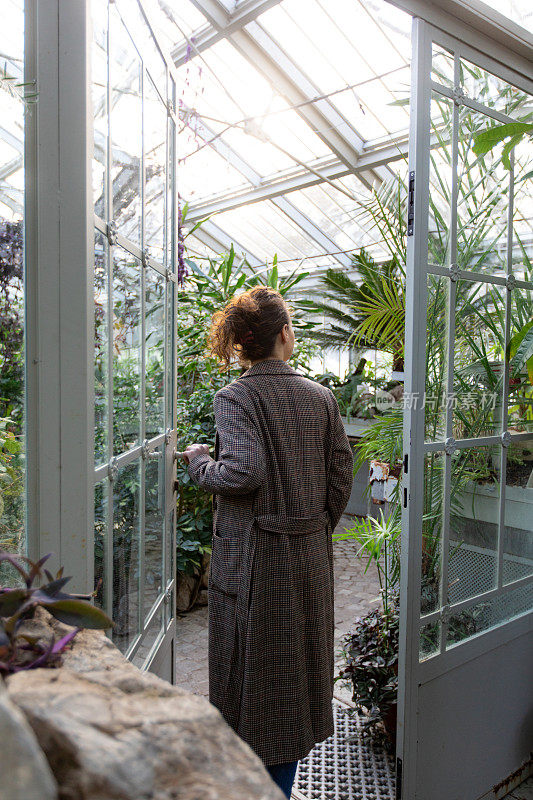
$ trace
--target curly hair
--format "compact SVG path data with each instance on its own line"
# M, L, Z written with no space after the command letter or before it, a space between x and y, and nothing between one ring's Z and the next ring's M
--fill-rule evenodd
M222 309L213 316L208 339L208 349L224 368L237 361L243 366L250 362L260 360L271 355L278 335L284 326L290 323L290 311L281 294L272 288L260 286L244 292L236 296Z

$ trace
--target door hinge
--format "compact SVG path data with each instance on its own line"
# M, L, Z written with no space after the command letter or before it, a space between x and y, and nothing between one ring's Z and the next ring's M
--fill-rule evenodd
M401 800L402 796L402 759L397 756L396 763L396 800Z
M408 203L407 235L412 237L414 230L414 214L415 192L415 172L411 171L409 174Z

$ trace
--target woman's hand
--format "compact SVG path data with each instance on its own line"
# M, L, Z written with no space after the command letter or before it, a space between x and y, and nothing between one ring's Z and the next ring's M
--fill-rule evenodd
M187 447L185 451L180 452L176 452L176 458L183 458L183 459L187 465L191 459L192 459L198 455L203 454L209 455L209 445L196 443Z

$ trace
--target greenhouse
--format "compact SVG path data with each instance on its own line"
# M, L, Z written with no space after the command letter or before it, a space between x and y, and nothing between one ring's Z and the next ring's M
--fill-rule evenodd
M388 800L533 800L533 4L520 0L0 0L0 629L0 796L9 800Z

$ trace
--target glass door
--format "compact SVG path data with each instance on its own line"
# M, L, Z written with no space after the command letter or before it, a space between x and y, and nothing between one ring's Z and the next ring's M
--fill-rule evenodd
M173 681L175 618L175 467L173 457L176 444L176 366L174 326L176 313L175 166L175 82L140 3L92 0L93 33L92 68L94 127L93 181L95 220L94 296L95 310L95 584L98 602L114 620L113 641L136 664Z
M528 712L532 703L531 658L533 643L533 228L533 151L531 131L533 45L523 73L514 58L489 47L480 35L479 48L457 40L418 19L414 21L409 192L404 459L398 749L398 796L414 800L478 800L528 758L533 733Z

